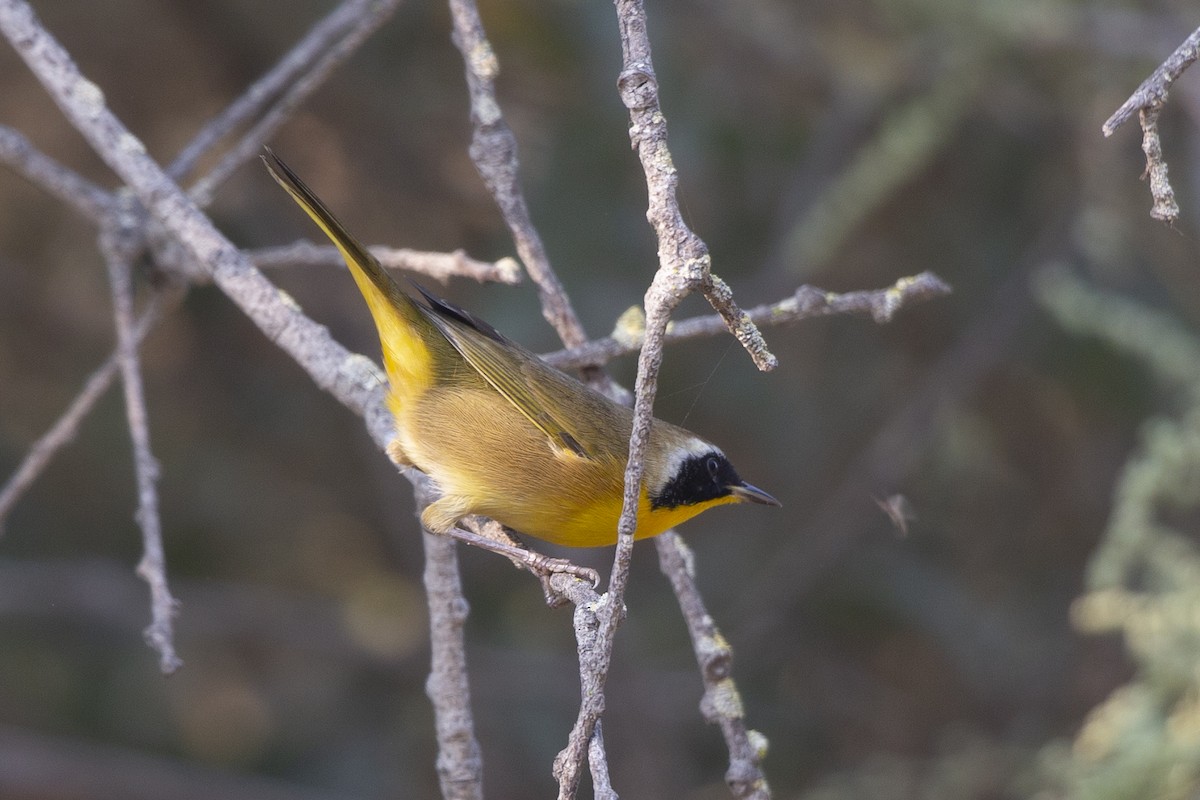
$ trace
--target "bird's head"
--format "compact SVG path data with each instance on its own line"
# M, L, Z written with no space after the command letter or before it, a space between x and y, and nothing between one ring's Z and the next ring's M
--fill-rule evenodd
M712 444L680 430L685 436L672 435L677 431L670 431L659 439L660 450L656 459L647 458L645 481L651 511L667 511L690 517L711 506L736 502L747 502L776 506L782 505L772 495L742 480L725 454Z

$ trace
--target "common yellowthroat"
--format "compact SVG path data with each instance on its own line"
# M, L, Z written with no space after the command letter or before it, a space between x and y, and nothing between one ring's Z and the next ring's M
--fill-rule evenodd
M511 529L559 545L582 547L614 545L623 501L624 481L633 412L550 366L473 315L415 285L423 301L408 296L290 168L269 150L263 159L272 175L338 247L367 303L378 330L389 384L388 405L395 419L396 437L388 451L395 462L427 472L444 494L422 512L422 524L433 533L447 533L466 515L486 516ZM635 538L653 537L714 506L735 502L780 505L771 495L743 481L720 449L682 428L654 418L649 434Z

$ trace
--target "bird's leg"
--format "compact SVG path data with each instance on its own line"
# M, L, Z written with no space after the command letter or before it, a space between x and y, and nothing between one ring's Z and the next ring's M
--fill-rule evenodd
M444 495L425 508L421 515L422 525L431 532L448 535L472 545L506 556L519 568L525 568L539 577L548 603L552 606L562 605L563 600L550 588L549 577L555 573L566 573L587 581L595 588L599 585L599 575L595 570L578 566L566 559L550 557L528 549L507 534L501 524L469 515L469 505L465 499L451 495ZM460 523L465 524L470 530L460 527Z
M446 533L463 541L506 556L519 568L527 569L539 578L547 604L552 607L558 607L567 602L567 598L551 587L550 578L557 573L568 574L588 582L594 590L599 584L599 574L593 569L576 565L566 559L551 557L529 549L513 538L505 527L494 521L472 516L459 520L464 527L455 526Z
M550 587L549 578L556 573L565 573L587 581L595 588L599 585L599 575L595 570L575 565L566 559L554 558L529 550L511 537L499 523L468 515L469 508L465 500L451 495L444 496L427 506L421 515L423 527L434 533L448 535L472 545L506 556L519 568L527 569L540 579L548 605L555 608L566 600ZM460 527L460 522L468 528Z

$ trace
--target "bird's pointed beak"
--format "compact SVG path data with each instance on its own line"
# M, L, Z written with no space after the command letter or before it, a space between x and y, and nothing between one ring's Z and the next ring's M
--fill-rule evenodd
M728 487L732 495L740 502L748 502L779 507L782 505L776 498L764 491L747 483L743 482Z

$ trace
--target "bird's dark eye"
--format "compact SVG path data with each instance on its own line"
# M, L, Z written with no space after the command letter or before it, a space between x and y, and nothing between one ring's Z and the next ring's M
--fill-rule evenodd
M720 462L716 456L709 456L706 460L706 465L711 477L716 477L720 470Z

